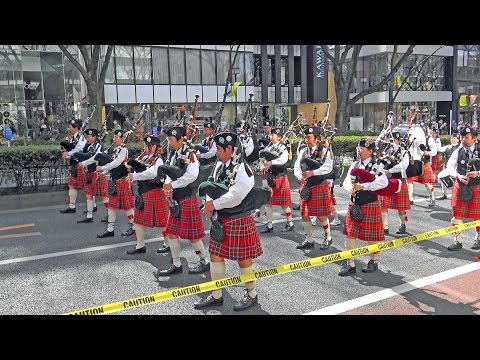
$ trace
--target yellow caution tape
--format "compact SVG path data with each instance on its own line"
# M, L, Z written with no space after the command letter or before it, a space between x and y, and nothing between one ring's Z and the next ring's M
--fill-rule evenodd
M236 276L230 277L166 291L159 293L143 296L108 304L65 313L65 315L89 315L106 314L149 305L169 300L198 294L218 289L230 287L238 284L270 277L319 266L368 254L392 249L412 243L417 242L468 229L476 226L480 226L480 220L467 223L443 228L384 242L326 255L314 258L281 265L274 267Z

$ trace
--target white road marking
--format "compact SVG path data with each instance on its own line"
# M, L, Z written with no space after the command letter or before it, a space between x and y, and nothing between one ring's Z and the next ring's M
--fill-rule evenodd
M31 261L58 257L90 252L105 250L116 248L136 245L136 240L134 241L124 242L120 243L100 246L96 246L87 248L65 251L25 257L9 259L0 261L0 265L3 265ZM145 243L149 243L163 240L163 237L158 237L145 240ZM279 223L286 222L286 219L281 219L275 220L271 223ZM293 221L298 220L302 218L300 217L296 218L292 218ZM207 229L204 233L208 234L211 232ZM256 226L262 225L261 223Z
M390 289L386 289L354 299L350 300L330 306L304 314L305 315L336 315L364 306L402 294L406 292L427 286L433 284L480 269L480 262L475 262L439 273L419 279L400 285L394 287Z

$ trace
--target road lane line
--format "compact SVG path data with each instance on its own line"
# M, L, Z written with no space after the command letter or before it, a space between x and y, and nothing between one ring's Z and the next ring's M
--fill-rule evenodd
M39 232L34 232L32 233L23 233L4 235L0 235L0 239L18 238L21 237L38 236L40 236L43 235Z
M58 257L90 252L105 250L116 248L129 246L136 245L136 239L135 241L125 242L115 244L91 247L80 249L51 253L26 257L17 258L2 260L0 261L0 265L3 265L31 261L44 259ZM157 238L146 239L144 243L149 243L159 241L165 239L162 237L155 237ZM286 222L286 219L281 219L277 220L274 220L273 223L279 223ZM300 217L296 218L292 218L293 221L301 219ZM207 229L204 234L208 234L211 232ZM264 225L260 223L259 225Z
M12 226L0 227L0 231L4 231L14 229L30 227L32 227L36 225L33 223L30 224L24 224L14 225Z
M377 292L330 306L304 314L305 315L337 315L364 306L402 294L409 291L421 288L455 277L469 273L480 269L480 263L475 262L429 276L399 285L389 289L385 289Z

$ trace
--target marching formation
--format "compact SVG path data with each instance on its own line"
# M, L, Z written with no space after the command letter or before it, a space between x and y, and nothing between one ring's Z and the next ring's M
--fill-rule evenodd
M68 182L69 205L61 214L75 213L78 190L84 190L87 204L85 215L78 223L92 223L97 209L96 202L103 203L107 211L105 231L97 238L114 237L118 210L123 210L129 220L121 236L136 236L137 245L126 253L130 255L146 253L145 238L146 228L158 228L165 239L157 253L171 253L170 266L158 270L157 276L172 276L183 271L181 259L182 241L190 241L199 263L189 265L188 274L210 273L212 281L226 277L225 259L236 261L241 274L254 271L254 260L264 253L254 218L264 212L267 225L259 232L266 234L278 231L273 225L273 206L280 206L287 222L280 232L293 232L291 188L286 170L292 162L292 145L300 137L292 172L299 184L301 220L305 239L295 248L303 251L318 246L321 251L329 249L333 242L330 227L341 225L335 207L334 180L340 178L344 166L336 161L332 146L335 131L327 126L328 112L323 122L302 123L302 114L289 124L267 118L263 120L264 136L256 141L256 116L250 111L236 124L237 132L221 131L214 122L206 121L203 125L204 139L195 145L194 140L198 132L196 121L198 94L189 120L183 119L163 130L165 140L151 134L143 137L144 145L142 153L135 159L128 159L128 140L146 113L145 108L130 130L114 130L111 148L103 149L102 143L108 134L107 129L86 128L89 120L70 122L68 139L62 142L62 158L70 164L70 176ZM350 195L343 231L345 238L344 249L356 248L358 239L368 244L383 241L390 232L388 210L397 210L399 219L397 234L407 234L408 212L413 204L413 187L415 182L423 184L430 195L430 207L436 206L435 200L447 200L447 189L452 188L452 225L461 224L464 218L480 220L480 161L476 130L470 127L462 128L460 134L452 134L451 143L443 147L438 137L438 129L414 123L393 126L393 112L387 116L382 133L376 138L361 138L356 149L356 159L349 168L342 186ZM257 305L258 297L254 281L246 284L244 296L234 306L234 310L241 311ZM214 290L209 296L194 304L195 310L224 305L222 290ZM373 253L361 271L367 273L379 270L379 253ZM351 258L343 264L338 276L347 276L357 272L355 261ZM447 250L455 251L463 248L461 234L455 232L453 242ZM201 214L211 221L208 247L201 241L206 236ZM313 225L318 222L323 227L323 238L313 238ZM433 183L442 182L442 196L435 198ZM472 249L480 249L480 226L477 230ZM255 175L261 177L263 186L255 187Z

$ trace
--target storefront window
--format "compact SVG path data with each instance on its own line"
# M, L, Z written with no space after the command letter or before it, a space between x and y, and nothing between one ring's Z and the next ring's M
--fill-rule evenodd
M164 48L152 47L152 54L153 70L154 84L169 84L169 79L168 68L169 70L168 61L168 49Z
M135 70L136 84L151 84L151 75L152 71L151 62L151 47L142 47L136 46L134 48Z
M43 94L42 79L42 75L40 71L24 71L23 74L24 90L25 96L25 100L43 100L44 98Z
M246 85L254 85L254 57L253 53L245 53L245 67Z
M224 85L226 81L230 64L230 53L227 51L217 51L217 84L220 85Z
M131 46L115 46L114 55L115 53L115 62L117 82L120 84L134 84L134 79L133 56L133 51Z
M186 84L185 73L185 57L184 48L169 48L169 62L170 76L171 84Z
M185 49L186 54L187 84L201 84L201 77L200 66L201 68L200 59L200 49Z
M201 54L202 77L203 84L208 85L212 85L216 84L215 63L215 51L211 50L206 50L202 49Z
M50 101L65 101L65 92L63 68L62 53L56 52L41 52L40 56L41 64L41 69L43 78L44 94L45 100Z

